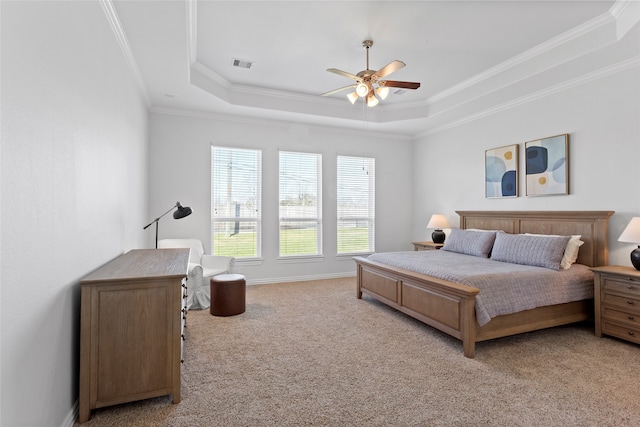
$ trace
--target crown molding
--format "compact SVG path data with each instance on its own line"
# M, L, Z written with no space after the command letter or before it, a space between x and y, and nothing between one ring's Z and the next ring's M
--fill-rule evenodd
M437 133L507 110L565 91L572 88L634 68L640 68L640 56L636 56L594 71L581 75L569 80L528 94L494 106L470 115L454 120L442 125L431 128L417 135L418 138Z
M396 140L409 142L414 140L413 136L394 132L387 132L368 129L355 129L351 127L342 127L334 125L321 125L297 121L293 123L289 120L270 119L235 115L183 109L177 108L153 107L148 111L153 114L167 115L199 119L213 120L236 124L260 126L272 127L282 129L300 128L301 125L310 130L326 133L332 133L338 135L350 135L360 137L365 137L374 139L381 138L392 138Z
M454 94L469 88L489 79L495 77L524 63L538 58L547 53L583 36L614 22L613 16L609 13L605 13L585 23L536 46L509 59L481 73L429 98L428 102L432 104L442 100Z
M636 25L640 20L640 3L636 0L617 0L609 11L616 21L616 32L618 40L622 39L632 27Z
M188 51L189 65L194 64L197 60L197 0L186 0L186 16L187 38L187 47Z
M123 29L116 11L113 4L112 0L98 0L105 14L112 31L114 34L117 42L120 47L128 67L132 74L136 83L138 89L146 106L150 107L151 104L149 94L136 61L129 44L128 39Z

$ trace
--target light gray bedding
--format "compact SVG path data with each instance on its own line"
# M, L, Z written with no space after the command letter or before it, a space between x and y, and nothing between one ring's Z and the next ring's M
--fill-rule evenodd
M370 260L454 282L460 283L480 289L480 293L476 297L476 316L480 326L488 323L494 317L539 307L593 298L593 274L587 266L574 264L568 270L560 270L495 261L490 259L439 250L435 251L425 251L377 253L369 256Z

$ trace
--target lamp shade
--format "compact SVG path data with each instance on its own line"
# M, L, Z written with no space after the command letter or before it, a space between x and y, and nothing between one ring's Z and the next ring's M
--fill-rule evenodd
M622 242L626 242L638 244L638 248L633 250L630 255L631 261L636 270L640 270L640 217L633 217L618 239L618 241Z
M446 235L442 230L444 228L451 228L445 216L440 214L435 214L431 216L426 228L433 228L435 229L432 234L432 241L435 243L444 243Z
M626 242L640 244L640 217L635 217L631 219L631 220L620 236L618 241L622 242Z
M379 102L378 100L375 96L373 92L370 92L370 93L367 99L367 106L370 107L375 107L378 103Z
M440 214L436 214L432 215L427 225L427 228L441 229L446 228L450 228L450 226L445 216Z
M193 210L189 207L185 207L181 206L179 202L177 204L177 209L173 214L174 219L180 219L185 217L191 214Z
M362 97L366 96L369 92L369 88L366 84L362 83L359 83L356 88L356 92L358 96Z
M389 88L385 86L381 86L376 89L376 92L381 99L384 100L385 100L389 93Z

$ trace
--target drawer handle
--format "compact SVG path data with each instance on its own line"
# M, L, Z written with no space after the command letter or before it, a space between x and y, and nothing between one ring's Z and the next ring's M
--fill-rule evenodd
M630 305L634 305L634 301L630 300L629 300L626 302Z
M630 336L634 336L634 332L632 331L628 331L628 333Z
M628 284L627 289L632 290L635 288L633 287L635 286L629 285Z
M634 320L634 316L630 316L632 315L628 316L628 320Z

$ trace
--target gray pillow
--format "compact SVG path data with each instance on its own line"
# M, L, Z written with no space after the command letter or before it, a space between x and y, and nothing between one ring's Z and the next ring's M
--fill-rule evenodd
M543 267L559 270L561 261L568 242L572 236L541 236L501 233L497 233L491 255L491 260L527 265Z
M496 237L496 231L474 231L458 229L452 229L450 234L447 238L441 250L449 251L469 255L487 258L490 252Z

